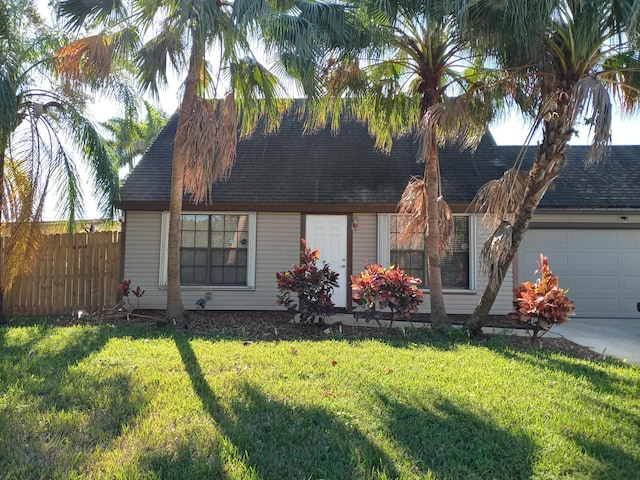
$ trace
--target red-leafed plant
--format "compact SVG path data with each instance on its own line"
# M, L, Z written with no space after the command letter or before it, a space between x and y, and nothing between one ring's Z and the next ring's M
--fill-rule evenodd
M422 283L421 279L406 275L404 270L392 266L385 268L378 264L366 265L364 271L357 276L351 276L353 297L354 302L362 307L368 315L373 315L378 309L383 310L387 308L391 311L391 324L397 314L402 317L407 318L418 311L419 305L423 300L423 295L418 286Z
M276 299L277 304L282 305L295 315L299 315L300 323L313 323L317 320L322 323L325 317L333 312L335 306L331 299L334 288L338 286L337 281L339 274L331 270L326 262L320 269L315 262L321 257L318 249L311 251L305 239L301 239L303 250L301 254L301 264L293 266L292 270L276 273L279 293ZM294 300L295 296L299 301Z
M125 302L123 306L124 306L129 313L133 311L130 304L129 295L131 292L137 299L137 309L139 309L139 302L141 298L145 292L145 290L141 290L140 286L137 286L135 290L130 290L131 280L129 279L124 279L118 284L117 288L122 295Z
M513 303L516 310L509 313L509 317L517 319L532 326L533 332L532 341L542 336L555 324L562 324L567 322L569 316L575 315L574 304L566 295L568 291L559 287L559 279L550 269L547 257L541 253L537 272L541 276L535 283L525 282L521 285L514 288L515 299Z

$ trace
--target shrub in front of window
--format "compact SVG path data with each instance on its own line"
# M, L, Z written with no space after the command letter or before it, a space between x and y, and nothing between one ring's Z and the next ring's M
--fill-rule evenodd
M334 288L338 286L337 281L339 274L331 270L328 264L324 263L322 268L318 267L316 262L320 257L319 250L311 250L304 239L301 239L304 248L300 265L294 265L292 270L275 273L278 284L279 295L277 295L276 303L288 309L294 316L299 315L300 323L307 323L324 322L324 318L333 312L335 306L331 299Z
M509 318L514 318L526 323L532 327L533 333L531 337L532 341L542 336L555 324L562 324L567 322L569 316L575 315L574 304L566 295L568 291L559 287L559 279L550 269L547 257L541 254L537 272L541 277L534 283L526 282L514 288L515 299L513 303L516 310L508 314Z
M391 312L391 320L393 321L397 314L401 317L407 318L418 311L419 305L423 300L423 295L418 286L422 283L421 279L406 275L404 270L392 266L385 268L378 264L366 265L364 271L357 276L351 276L353 297L354 302L361 306L367 313L373 315L378 309L383 310L388 308Z

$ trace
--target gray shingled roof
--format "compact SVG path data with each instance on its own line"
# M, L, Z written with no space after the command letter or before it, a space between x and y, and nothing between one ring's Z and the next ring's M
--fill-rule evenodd
M414 175L422 175L424 165L416 163L418 145L413 137L396 141L389 155L374 150L374 142L363 125L354 121L343 122L339 134L334 136L327 128L313 134L303 134L302 123L295 115L286 116L277 135L257 133L238 143L236 163L228 180L214 185L213 202L217 209L242 204L248 209L290 209L294 206L300 210L319 209L352 211L356 209L384 211L394 211L408 180ZM540 207L562 208L640 208L640 163L635 161L640 146L611 147L609 159L599 166L585 169L581 166L587 147L570 147L568 165L556 183L556 189L547 193ZM455 146L440 149L440 159L444 194L449 204L463 206L469 203L482 184L499 176L512 165L520 148L497 146L488 133L475 151L461 151ZM125 209L167 209L169 200L173 141L177 124L177 114L173 116L124 183L118 207ZM532 157L535 149L530 147L527 157Z
M640 145L619 145L609 147L606 156L597 165L585 166L584 161L588 152L589 146L570 146L567 151L568 160L555 181L553 188L548 190L538 208L562 209L640 209ZM517 157L521 147L517 146L498 146L498 152L502 158L513 159ZM530 147L526 152L524 167L530 167L535 153L535 147Z

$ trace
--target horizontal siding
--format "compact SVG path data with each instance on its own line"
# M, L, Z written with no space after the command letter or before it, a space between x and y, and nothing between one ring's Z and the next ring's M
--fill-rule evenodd
M207 290L212 292L212 301L207 304L207 309L216 310L279 310L283 308L276 304L277 286L275 276L277 272L290 269L294 263L299 263L300 255L300 213L259 213L257 217L256 266L256 281L255 289L219 289L193 288L183 287L182 294L185 308L190 309L196 308L195 301L204 295Z
M378 262L377 257L377 214L354 214L354 218L358 218L358 225L357 229L353 230L353 248L351 270L354 275L358 275L364 268L367 264L374 264Z
M275 278L276 272L290 269L294 263L298 263L300 247L300 213L259 213L257 217L256 266L256 289L183 288L182 292L184 307L189 310L196 309L195 301L210 290L213 300L207 304L207 309L218 310L278 310L282 308L275 304L277 289ZM164 309L166 305L166 291L158 285L160 258L161 212L131 212L127 213L125 245L125 278L131 279L134 287L138 285L146 291L140 302L140 308L151 309ZM445 304L449 314L468 314L473 311L485 288L486 280L480 269L480 252L491 231L483 225L480 218L476 223L475 259L476 291L445 293ZM369 263L377 263L377 216L373 214L354 214L358 219L358 228L353 231L352 273L357 275ZM511 310L513 278L511 268L490 313L505 314ZM430 312L429 299L427 293L421 312Z
M124 278L130 279L132 288L139 286L146 292L140 299L140 309L164 309L166 305L166 291L159 286L161 224L162 212L152 212L128 211L126 217ZM131 297L132 306L137 306L137 298Z

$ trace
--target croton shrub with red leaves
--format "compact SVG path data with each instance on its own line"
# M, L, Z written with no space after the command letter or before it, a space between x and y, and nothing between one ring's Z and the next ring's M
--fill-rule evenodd
M139 305L140 299L144 294L146 290L142 290L140 286L137 286L135 290L131 290L131 279L123 279L117 286L118 290L126 301L126 306L129 312L133 311L132 310L129 300L129 294L132 293L137 299L137 307L139 310Z
M385 268L378 264L370 264L357 276L351 275L353 298L354 302L370 313L387 308L391 310L393 320L395 312L405 318L418 311L419 305L423 300L423 295L418 286L423 282L418 278L408 276L404 270L392 266Z
M575 316L574 305L567 295L567 290L562 289L559 285L559 278L550 270L548 258L541 253L537 272L541 277L534 283L526 282L514 288L515 297L514 302L515 311L508 313L509 317L517 319L534 327L532 339L537 338L545 333L555 324L562 324L567 322L569 316Z
M324 263L321 268L316 264L320 257L320 250L311 250L305 239L301 239L303 250L301 254L301 264L293 266L292 270L285 271L276 273L279 294L276 299L276 303L283 306L295 315L299 314L301 323L313 323L317 320L323 321L324 317L332 313L335 307L331 299L334 288L338 286L338 273L331 270L328 264Z

